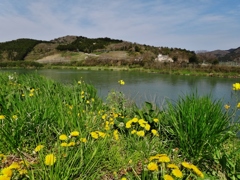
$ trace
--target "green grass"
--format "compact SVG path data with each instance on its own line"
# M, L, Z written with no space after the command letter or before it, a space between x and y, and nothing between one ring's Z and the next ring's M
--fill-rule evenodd
M176 145L182 149L184 154L190 158L194 159L198 162L202 159L211 158L215 151L220 148L221 144L222 146L226 140L229 139L232 134L234 125L230 124L231 120L228 113L222 111L223 107L221 101L213 101L210 96L199 97L196 92L191 94L180 98L176 103L168 102L168 108L165 115L166 117L166 126L170 127L169 135L176 144Z
M170 163L175 164L182 173L182 179L197 179L204 174L205 179L226 179L232 177L237 177L240 167L238 152L239 142L234 135L228 137L230 133L234 134L236 130L229 129L228 125L230 116L224 109L220 102L212 102L209 97L201 98L197 96L190 95L179 99L178 106L169 103L169 109L162 111L146 101L146 107L139 109L120 92L111 92L105 104L96 94L96 89L92 86L85 83L82 79L69 85L64 85L37 75L23 75L0 73L0 80L0 161L0 179L42 179L46 180L63 179L141 179L161 179L168 174L174 177L174 171L167 167ZM194 163L202 171L197 171L196 166L191 165L190 169L185 167L182 162ZM53 159L46 159L48 154L52 154ZM170 159L163 163L162 158ZM65 140L59 137L64 134ZM211 157L214 163L210 162L209 157ZM152 166L155 162L157 169ZM207 122L213 125L208 127ZM192 133L188 136L185 132Z

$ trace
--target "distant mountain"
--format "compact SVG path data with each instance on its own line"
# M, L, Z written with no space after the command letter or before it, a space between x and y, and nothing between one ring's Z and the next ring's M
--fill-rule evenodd
M225 61L223 62L230 61L240 62L240 47L239 47L235 49L230 49L228 50L229 54L228 52L225 56L219 58L220 61Z
M234 61L235 62L240 62L240 47L239 47L235 49L224 50L220 50L208 51L203 51L197 52L197 57L198 55L199 60L204 62L206 61L211 62L215 61L222 62Z

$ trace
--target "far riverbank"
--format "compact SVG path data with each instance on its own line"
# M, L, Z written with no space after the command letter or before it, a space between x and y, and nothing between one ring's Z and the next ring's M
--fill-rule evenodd
M216 65L208 65L192 64L188 64L182 65L170 63L158 63L153 67L145 66L147 67L137 66L79 66L73 63L67 63L41 64L36 62L22 61L24 62L19 61L19 62L0 63L0 69L65 69L88 70L98 70L103 71L101 70L114 71L135 71L151 73L168 74L174 75L193 76L205 76L209 77L232 78L240 78L240 67L236 66Z

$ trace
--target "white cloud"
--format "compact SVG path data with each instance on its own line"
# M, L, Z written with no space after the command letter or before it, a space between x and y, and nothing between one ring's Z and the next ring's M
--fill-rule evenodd
M74 35L90 37L94 38L99 37L107 37L158 46L164 46L184 48L192 50L205 49L224 49L236 47L240 37L236 37L240 29L240 25L238 21L240 7L230 8L223 12L217 11L216 6L220 6L221 2L207 0L195 1L191 0L187 1L179 0L153 0L149 1L137 0L127 0L115 1L105 0L99 1L87 0L72 1L56 0L47 0L31 1L29 0L15 1L2 0L0 3L0 8L4 10L0 12L1 33L0 42L24 37L37 39L48 40L67 35Z

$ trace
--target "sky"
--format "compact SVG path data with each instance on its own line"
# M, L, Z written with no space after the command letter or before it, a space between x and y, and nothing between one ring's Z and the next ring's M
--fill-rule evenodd
M68 35L84 36L90 38L106 37L153 46L179 48L195 51L200 51L205 50L209 51L216 50L225 50L240 47L240 0L0 0L0 42L4 42L22 38L27 38L41 40L49 40Z

